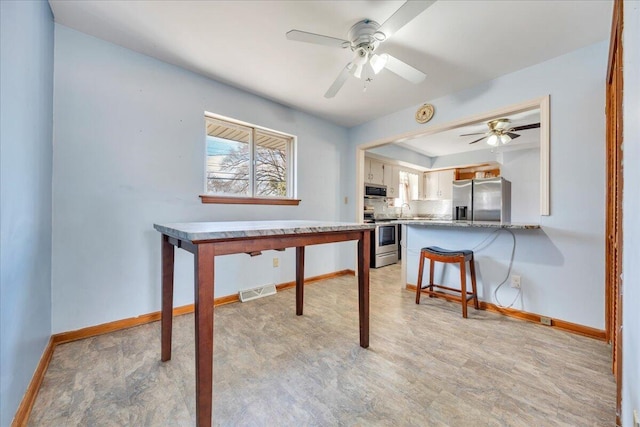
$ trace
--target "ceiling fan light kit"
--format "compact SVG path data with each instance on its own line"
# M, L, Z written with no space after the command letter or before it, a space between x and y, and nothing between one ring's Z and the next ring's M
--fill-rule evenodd
M423 72L386 53L380 54L374 53L383 42L387 40L397 31L433 4L436 1L407 1L389 18L381 25L375 21L367 19L358 22L352 26L348 33L348 40L341 39L297 30L291 30L285 34L288 40L317 44L334 47L349 48L354 52L354 57L342 70L325 94L325 98L331 98L335 96L347 80L350 74L359 79L364 78L366 91L366 84L372 80L373 75L377 75L385 68L403 78L415 84L422 82L427 77Z
M370 60L370 64L373 70L374 74L379 74L385 67L387 63L389 58L387 54L376 55L374 54Z
M362 71L364 67L368 61L368 52L363 48L356 49L354 58L351 63L353 65L352 69L353 75L359 79L362 77Z

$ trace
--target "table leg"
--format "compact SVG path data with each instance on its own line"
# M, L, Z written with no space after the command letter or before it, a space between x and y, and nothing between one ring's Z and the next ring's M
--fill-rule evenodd
M175 250L173 245L169 243L168 236L162 234L161 239L161 246L162 268L161 273L162 279L162 300L161 323L161 361L167 361L171 359L172 325L174 267L174 254Z
M213 355L214 297L214 244L198 244L194 255L195 301L195 345L196 359L195 363L196 377L196 423L198 427L210 427L212 423Z
M296 247L296 313L298 316L303 314L304 288L304 269L305 247L304 246L300 247Z
M359 305L360 344L361 347L368 348L369 344L369 279L370 257L370 238L371 232L367 230L361 233L361 237L358 241L358 283Z

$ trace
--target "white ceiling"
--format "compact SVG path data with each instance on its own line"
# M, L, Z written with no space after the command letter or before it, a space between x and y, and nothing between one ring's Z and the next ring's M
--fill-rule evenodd
M612 12L612 1L584 0L563 1L541 0L482 1L440 0L396 33L377 52L387 52L425 72L428 79L415 86L386 70L380 73L363 93L363 82L351 77L334 99L325 99L323 95L341 70L352 57L350 50L290 41L285 38L285 32L294 29L345 39L352 24L366 18L382 23L402 5L404 1L157 1L49 0L56 22L83 32L134 50L348 127L354 126L401 109L420 104L608 38Z

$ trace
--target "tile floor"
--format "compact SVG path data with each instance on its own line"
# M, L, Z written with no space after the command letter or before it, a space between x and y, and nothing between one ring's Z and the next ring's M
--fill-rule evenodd
M312 284L305 288L305 315L295 317L295 293L293 288L262 299L218 307L215 311L214 400L214 426L614 426L615 414L615 384L610 369L610 347L603 342L470 308L468 319L461 319L459 304L424 297L417 307L412 293L402 289L399 269L398 265L371 271L371 333L369 350L358 346L357 281L351 275ZM31 415L30 426L194 426L194 379L193 315L176 317L172 361L161 363L159 322L57 346Z

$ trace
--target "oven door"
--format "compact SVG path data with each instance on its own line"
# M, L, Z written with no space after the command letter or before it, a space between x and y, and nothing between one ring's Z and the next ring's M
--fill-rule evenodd
M394 251L397 253L398 246L397 237L397 224L386 224L384 225L376 225L375 232L375 254L381 254L386 253Z

